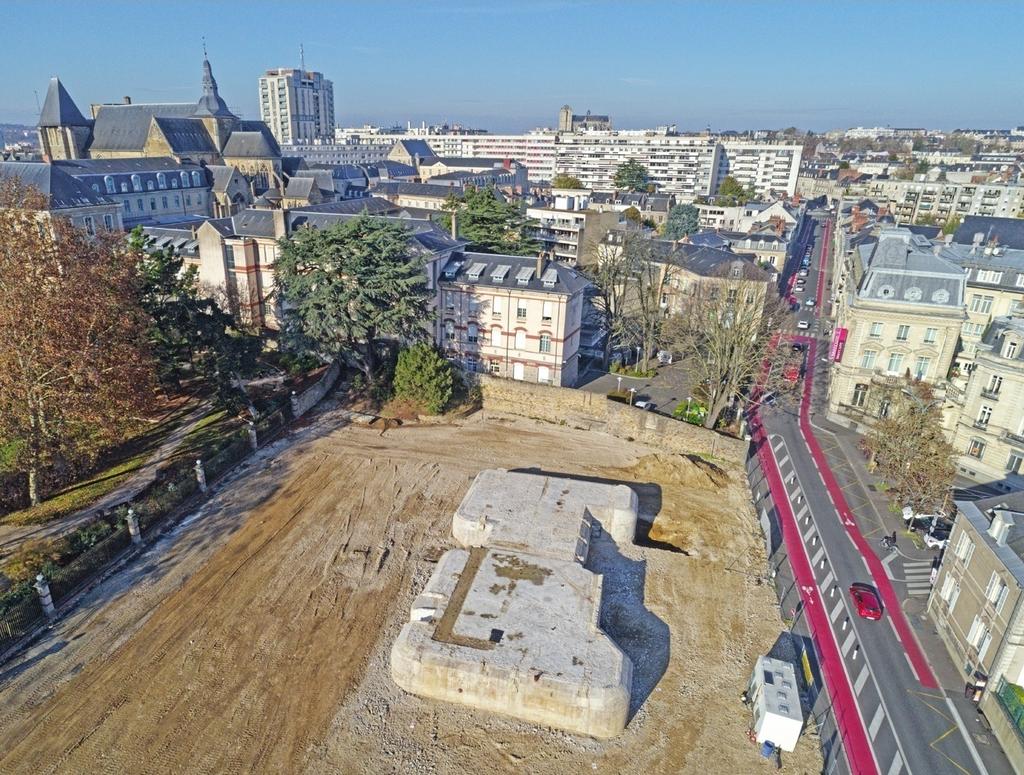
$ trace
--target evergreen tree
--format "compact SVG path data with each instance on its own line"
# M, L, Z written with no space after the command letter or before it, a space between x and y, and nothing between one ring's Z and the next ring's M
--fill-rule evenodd
M329 359L345 354L357 363L369 384L377 377L378 351L386 341L416 339L425 335L424 322L429 319L429 294L422 261L411 251L409 232L405 227L384 219L364 215L323 229L301 229L279 242L280 252L275 268L277 284L288 313L285 322L285 339L297 350L311 352Z
M633 192L647 191L649 177L647 168L642 164L634 159L630 159L618 166L614 178L615 189Z
M691 204L684 204L673 207L669 212L664 229L663 236L668 239L676 240L694 233L699 230L699 210Z
M420 405L428 414L439 414L451 399L453 391L453 374L451 364L431 345L422 341L401 351L398 357L394 379L394 389L396 397L412 401Z
M481 189L470 186L460 197L450 196L444 206L440 221L450 231L452 213L456 213L458 236L469 241L472 249L479 252L518 255L531 255L539 249L533 234L537 224L527 218L519 205L505 201L497 195L492 186Z

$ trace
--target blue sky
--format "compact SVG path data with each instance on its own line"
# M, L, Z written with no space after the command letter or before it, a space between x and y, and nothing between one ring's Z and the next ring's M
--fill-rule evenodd
M0 121L36 123L36 90L41 101L50 77L58 74L85 114L91 102L113 102L128 94L138 102L186 102L198 98L203 34L222 96L243 116L257 118L257 77L268 67L298 66L300 42L305 46L307 68L321 70L333 81L339 124L458 121L500 132L554 124L559 106L610 114L616 126L625 128L677 123L681 129L797 126L817 130L858 125L953 127L1024 125L1024 79L1021 72L1024 13L1018 3L952 2L673 2L537 0L390 0L386 2L141 1L65 2L21 3L4 7Z

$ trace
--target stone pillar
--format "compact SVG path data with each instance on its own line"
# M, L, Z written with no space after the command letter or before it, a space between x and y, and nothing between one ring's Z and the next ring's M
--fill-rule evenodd
M255 423L250 421L248 424L248 434L250 445L253 451L258 450L258 438L255 426Z
M298 417L300 416L297 398L297 393L293 390L291 393L290 397L292 412L293 417Z
M56 614L47 579L41 573L38 574L34 585L39 597L44 614L49 618L53 618Z
M204 493L207 491L207 485L204 467L201 460L197 460L195 466L195 474L198 485L201 492Z
M126 520L131 538L132 544L141 544L141 533L137 516L132 508L129 508L127 514Z

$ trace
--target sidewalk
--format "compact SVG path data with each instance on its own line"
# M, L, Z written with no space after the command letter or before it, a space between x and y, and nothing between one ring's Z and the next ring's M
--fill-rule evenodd
M158 467L171 457L197 423L209 413L211 406L209 402L204 401L189 412L146 461L141 465L120 485L88 506L73 513L44 524L34 524L18 525L0 524L0 557L10 553L26 540L37 540L62 535L94 517L97 511L106 510L134 498L154 481Z

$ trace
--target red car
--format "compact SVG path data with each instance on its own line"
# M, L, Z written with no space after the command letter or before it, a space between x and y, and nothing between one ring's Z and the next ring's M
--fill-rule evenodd
M791 364L784 367L783 373L783 377L787 382L795 383L799 380L800 374L800 366Z
M882 608L880 600L874 589L866 584L856 583L849 587L849 592L857 610L858 615L862 618L870 620L879 620L882 616Z

